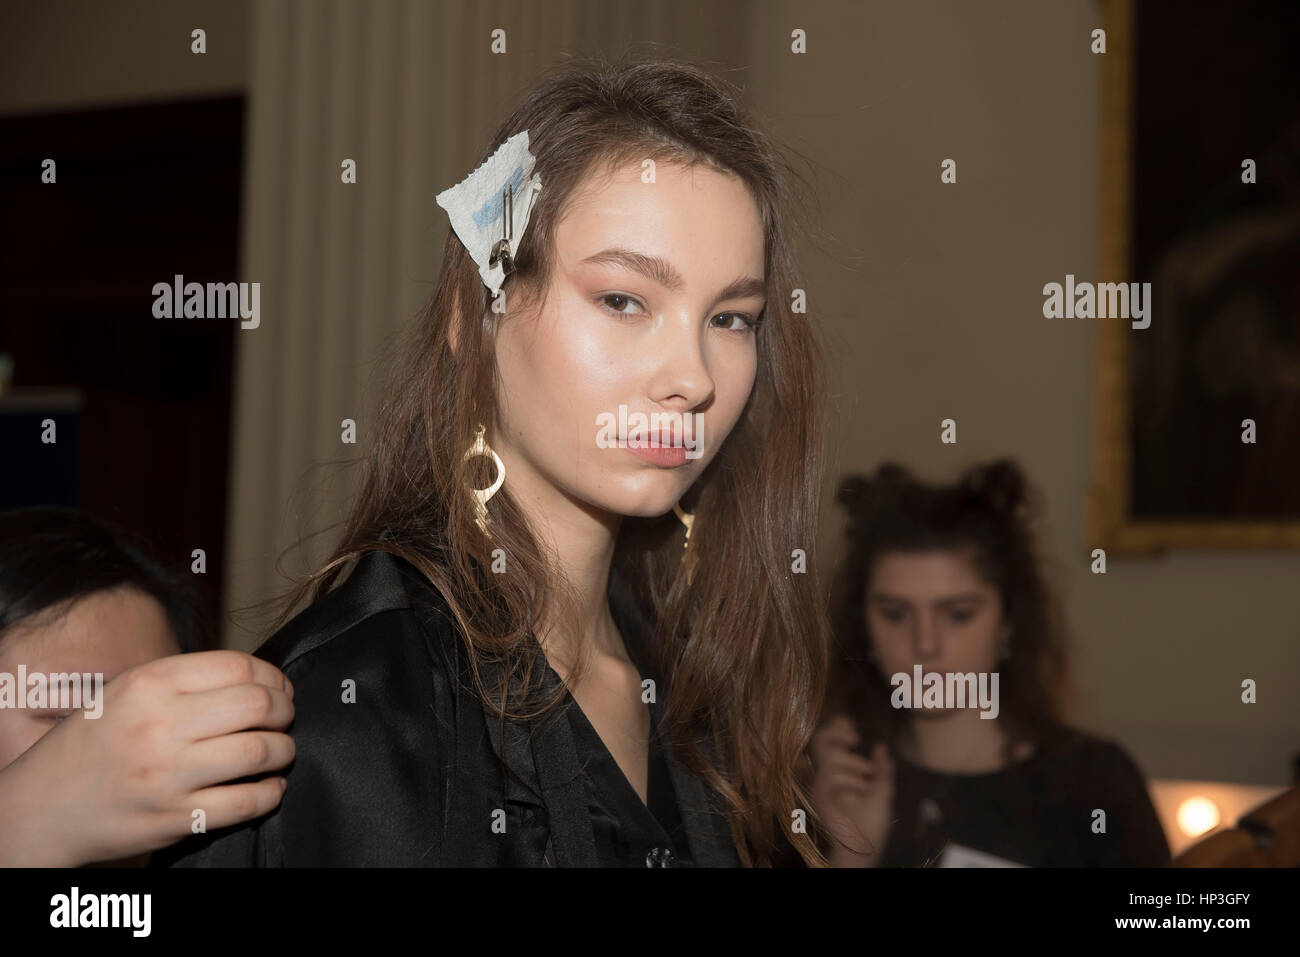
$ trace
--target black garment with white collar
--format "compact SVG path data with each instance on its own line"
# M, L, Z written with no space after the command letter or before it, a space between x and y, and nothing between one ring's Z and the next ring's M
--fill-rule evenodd
M406 560L382 551L362 556L348 579L280 629L256 653L282 669L294 685L296 755L282 802L274 812L247 824L198 835L154 855L153 864L179 866L740 866L718 799L704 783L675 761L671 749L652 735L648 807L640 799L570 694L562 707L538 722L506 722L505 736L474 695L464 641L439 591ZM644 651L649 628L611 575L610 608L636 667L662 689ZM657 729L662 702L650 703L652 727ZM545 691L560 678L547 666Z

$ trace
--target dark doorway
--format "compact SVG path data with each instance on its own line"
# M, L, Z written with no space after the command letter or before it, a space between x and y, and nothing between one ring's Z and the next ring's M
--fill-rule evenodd
M239 319L155 319L152 286L181 274L187 282L232 282L238 279L244 98L227 97L0 119L0 191L9 239L0 267L0 363L11 369L11 380L0 398L0 508L47 504L77 506L139 532L163 564L189 571L195 548L206 554L206 574L194 576L214 624L222 604L234 344ZM55 422L57 442L42 442L42 421ZM46 159L55 160L56 183L41 182Z

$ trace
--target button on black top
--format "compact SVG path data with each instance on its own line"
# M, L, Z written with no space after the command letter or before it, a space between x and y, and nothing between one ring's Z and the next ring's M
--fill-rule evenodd
M646 867L672 867L678 865L675 856L670 849L659 847L651 849L646 856Z
M629 867L690 866L689 850L685 841L677 801L664 759L654 740L654 705L652 705L652 738L648 771L647 803L643 803L592 725L575 701L570 701L568 712L589 803L597 853L602 866Z

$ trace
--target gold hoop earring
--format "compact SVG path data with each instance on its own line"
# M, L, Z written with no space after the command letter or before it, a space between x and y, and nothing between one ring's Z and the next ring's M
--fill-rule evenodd
M483 489L472 489L476 502L476 522L483 533L489 535L488 528L490 517L487 510L487 503L497 492L504 482L505 472L504 464L497 454L485 440L485 425L478 424L474 442L462 457L466 461L476 456L486 456L490 458L496 470L496 480Z
M694 513L687 513L683 511L679 503L675 503L673 509L677 517L685 527L686 533L684 547L684 551L689 549L689 542L694 520Z
M690 584L693 576L693 556L689 553L690 539L695 517L695 513L687 513L681 508L679 503L675 503L673 507L674 512L686 529L686 533L681 563L685 568L688 584Z

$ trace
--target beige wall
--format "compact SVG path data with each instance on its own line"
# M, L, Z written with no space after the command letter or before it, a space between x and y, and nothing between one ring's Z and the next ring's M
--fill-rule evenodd
M1090 574L1083 507L1091 476L1092 324L1051 322L1041 317L1043 283L1092 274L1096 257L1098 60L1088 49L1088 33L1100 23L1095 3L873 3L868 10L782 2L753 61L777 60L757 88L783 135L831 166L827 227L862 257L855 266L824 260L807 264L811 287L833 301L820 317L830 335L839 375L834 441L842 471L866 470L892 457L938 480L987 457L1011 453L1021 461L1046 498L1043 545L1066 597L1074 634L1082 724L1122 740L1150 775L1285 784L1300 743L1300 556L1293 552L1181 551L1155 558L1111 558L1107 576ZM782 55L792 24L810 31L808 62ZM862 81L836 101L825 94L847 63ZM959 422L956 447L939 443L939 421L948 416ZM1240 704L1240 682L1250 676L1259 682L1259 704ZM950 156L958 162L958 184L940 184L939 163ZM823 542L835 549L838 515L827 514Z
M1085 42L1099 15L1093 2L786 3L716 4L719 15L703 25L697 4L555 3L558 12L512 38L514 54L474 113L459 109L465 74L448 70L441 52L426 64L443 105L420 180L440 187L463 177L462 161L479 146L516 88L562 52L614 52L623 38L658 39L677 52L745 66L730 76L745 85L778 134L816 164L827 248L805 257L812 313L834 356L832 449L838 474L897 458L936 480L992 455L1016 455L1046 495L1044 546L1066 597L1074 630L1084 726L1121 739L1151 776L1284 784L1300 742L1299 554L1180 551L1161 558L1112 559L1106 577L1089 574L1082 509L1091 469L1092 325L1042 319L1042 284L1093 271L1096 244L1098 63ZM250 88L258 12L243 3L61 2L7 6L0 35L0 109L9 112ZM428 193L422 218L401 224L403 268L368 266L359 283L394 283L387 316L356 319L378 340L418 302L431 278L425 251L439 249L446 226ZM320 453L304 439L272 491L252 480L260 466L249 456L235 463L237 496L232 551L254 556L278 553L285 534L255 516L277 516L292 470ZM464 30L525 21L536 4L444 4L423 12L430 50L454 51ZM819 546L825 561L838 553L838 514L827 511ZM195 25L208 28L209 56L189 55L188 34ZM245 445L267 440L246 396ZM958 420L958 445L940 445L937 424L947 416ZM809 53L801 58L787 52L793 27L809 31ZM1239 683L1246 676L1259 680L1260 703L1239 704ZM348 19L337 4L321 4L335 37ZM939 183L939 162L957 159L958 184ZM303 284L329 266L319 261L298 269ZM404 5L380 4L384 17L406 16Z
M249 0L38 0L3 4L0 15L0 112L14 113L209 95L247 88ZM190 53L191 31L198 27L207 31L207 54Z

